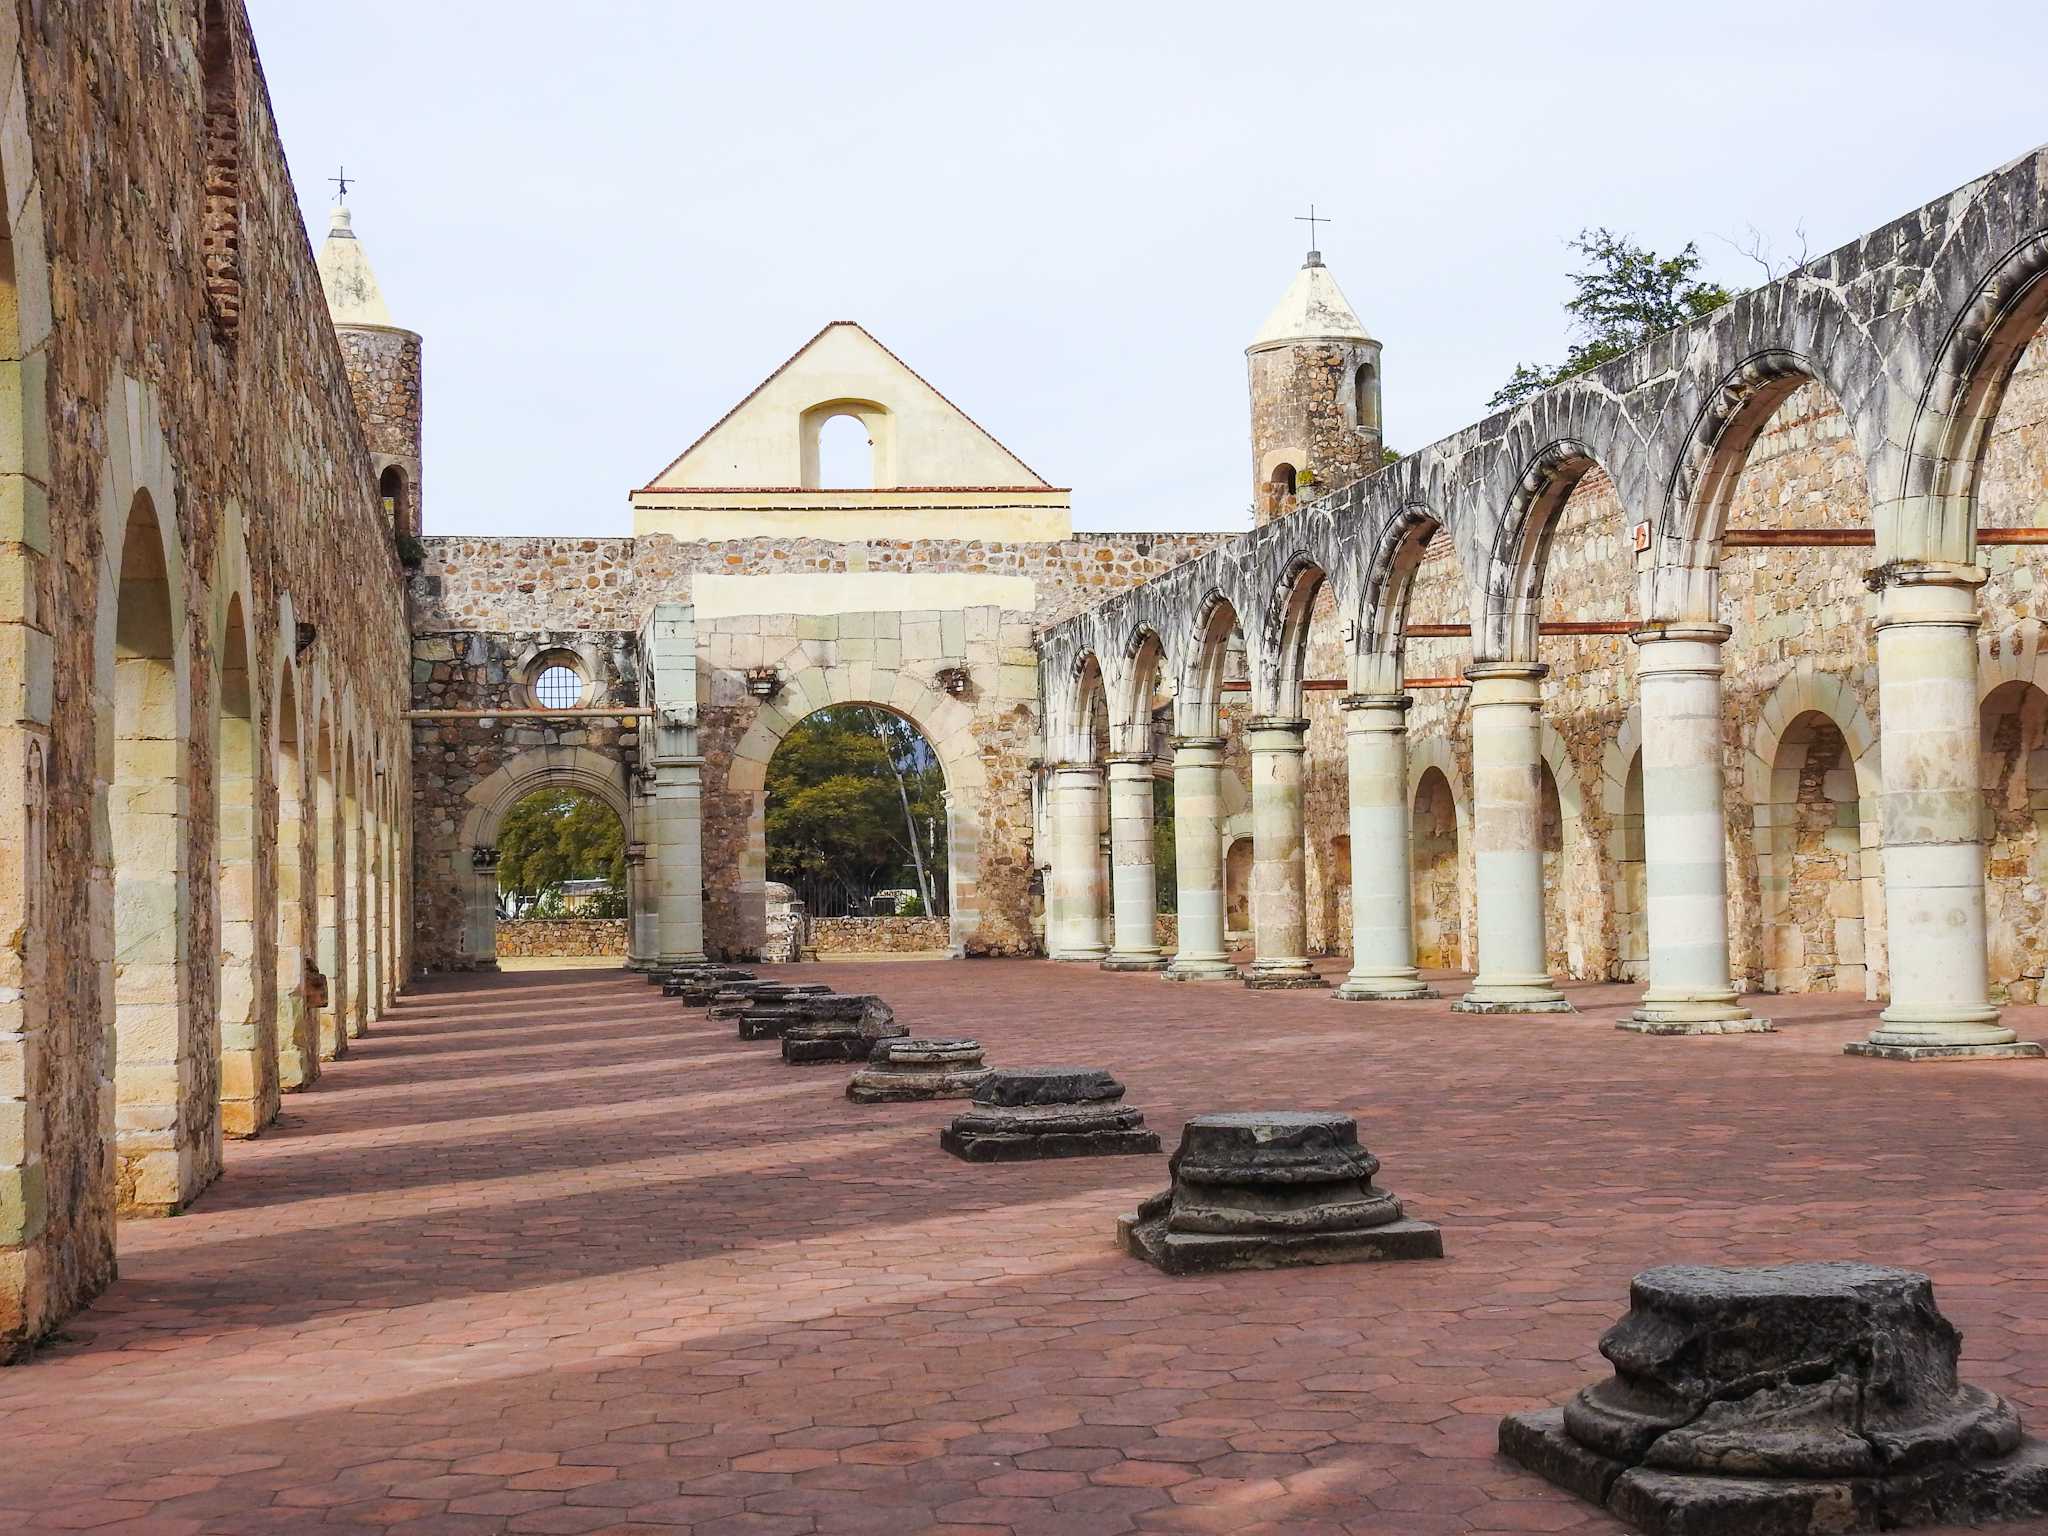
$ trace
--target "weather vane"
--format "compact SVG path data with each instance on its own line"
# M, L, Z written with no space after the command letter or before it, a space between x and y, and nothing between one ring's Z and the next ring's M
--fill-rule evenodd
M1311 203L1309 216L1295 216L1295 222L1308 222L1311 226L1311 250L1318 250L1319 246L1316 229L1317 223L1334 222L1326 217L1317 216L1315 205Z
M339 168L339 175L327 179L338 186L338 200L345 205L351 182L346 173L345 164Z

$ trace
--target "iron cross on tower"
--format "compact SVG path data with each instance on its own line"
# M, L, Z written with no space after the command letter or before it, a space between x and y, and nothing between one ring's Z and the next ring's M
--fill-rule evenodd
M1320 264L1320 254L1316 228L1319 223L1334 222L1326 217L1317 216L1315 205L1311 203L1309 216L1295 216L1295 222L1308 222L1311 226L1311 243L1309 253L1309 264Z
M327 179L338 186L338 200L341 204L345 204L351 181L347 176L345 166L340 166L338 176Z

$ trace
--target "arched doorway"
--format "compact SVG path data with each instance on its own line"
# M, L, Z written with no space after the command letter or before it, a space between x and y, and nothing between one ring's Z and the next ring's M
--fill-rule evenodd
M1768 742L1770 771L1767 799L1759 809L1759 867L1765 990L1780 992L1837 991L1868 997L1876 994L1872 915L1881 909L1882 891L1875 869L1876 841L1874 819L1862 773L1863 743L1827 710L1808 706L1795 713L1775 742ZM1861 726L1860 714L1848 723Z
M2043 894L2042 873L2048 865L2048 837L2044 837L2044 823L2048 823L2048 693L2031 681L2011 680L1994 687L1982 702L1980 760L1986 815L1986 893L1990 983L2012 1004L2038 1003L2048 969L2048 897Z
M953 829L945 770L929 737L906 715L875 704L848 704L823 707L799 719L782 737L769 761L764 784L763 843L766 877L764 895L767 953L788 954L797 921L791 903L800 904L820 953L945 951L950 940Z
M507 960L624 959L629 911L625 827L617 811L594 793L573 786L547 785L526 792L506 813L497 832L495 951L502 966Z
M214 848L220 963L217 974L220 1059L218 1088L224 1134L234 1137L254 1136L276 1115L279 1089L275 1028L268 1011L274 996L265 963L275 952L265 953L274 934L259 928L261 906L256 853L259 789L259 726L252 683L253 662L241 596L228 597L215 677Z
M1465 970L1462 936L1463 909L1457 805L1449 780L1440 768L1424 768L1415 792L1412 830L1413 902L1417 964L1421 969Z

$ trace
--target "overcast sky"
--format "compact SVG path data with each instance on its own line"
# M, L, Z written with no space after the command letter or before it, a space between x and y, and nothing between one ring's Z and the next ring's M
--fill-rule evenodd
M1566 242L1581 226L1607 223L1663 250L1697 239L1712 274L1739 284L1757 275L1737 249L1754 225L1782 256L1829 250L2048 139L2039 69L2048 52L2048 6L2018 0L1564 4L1509 0L1325 4L742 5L560 0L250 0L260 52L315 243L324 235L337 163L362 178L350 201L395 320L426 337L426 521L429 533L628 533L627 497L829 319L858 319L1052 483L1073 487L1077 525L1097 529L1248 527L1250 476L1243 349L1301 261L1309 200L1334 218L1320 245L1363 321L1383 341L1387 442L1410 449L1468 424L1517 360L1552 361L1565 349Z

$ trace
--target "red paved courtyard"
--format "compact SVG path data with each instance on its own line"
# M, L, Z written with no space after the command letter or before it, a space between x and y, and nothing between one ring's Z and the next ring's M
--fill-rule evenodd
M227 1175L188 1216L123 1228L120 1281L39 1357L0 1375L0 1530L174 1533L287 1531L832 1533L1617 1532L1621 1527L1492 1455L1498 1415L1555 1401L1604 1370L1594 1346L1636 1270L1660 1262L1857 1257L1927 1268L1964 1337L1965 1376L2012 1396L2035 1432L2048 1431L2048 1062L1910 1067L1842 1058L1873 1012L1854 998L1764 999L1785 1028L1775 1037L1651 1040L1613 1030L1634 989L1574 987L1575 1019L1461 1018L1436 1003L1371 1006L1018 962L807 966L803 977L886 994L914 1032L975 1033L994 1063L1110 1066L1171 1147L1185 1115L1218 1108L1339 1107L1356 1114L1387 1186L1445 1229L1445 1261L1170 1280L1114 1250L1113 1218L1165 1182L1163 1157L976 1168L940 1154L935 1135L953 1105L852 1106L841 1067L793 1068L623 973L565 970L424 985L259 1141L230 1147ZM2023 1034L2048 1038L2048 1009L2014 1010Z

